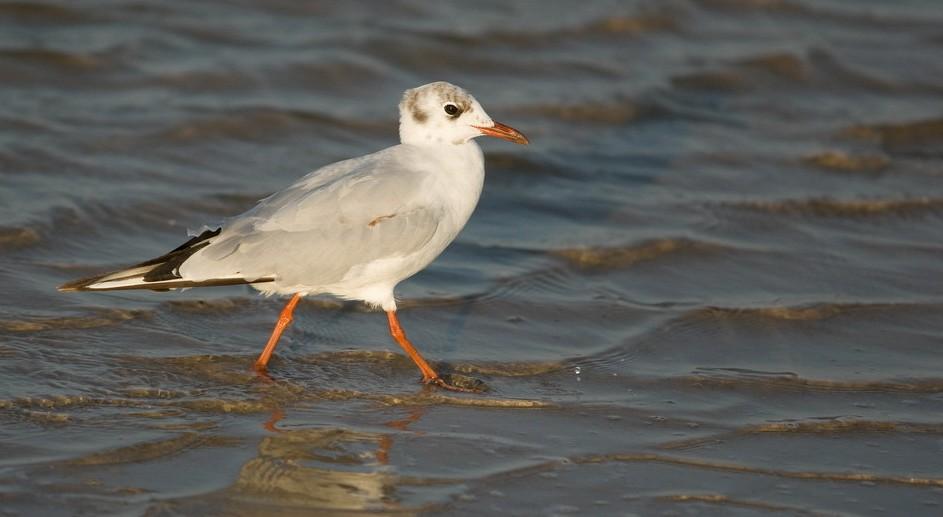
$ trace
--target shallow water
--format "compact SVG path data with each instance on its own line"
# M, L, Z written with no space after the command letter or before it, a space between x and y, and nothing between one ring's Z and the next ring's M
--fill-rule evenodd
M452 514L938 515L943 504L942 245L943 212L943 10L936 1L691 0L662 2L452 3L140 2L0 3L0 422L0 514L306 515L313 511ZM532 146L483 141L489 172L480 206L458 241L428 269L400 286L402 323L423 352L444 369L484 380L491 390L475 396L420 387L416 370L387 336L384 317L355 304L317 298L302 302L272 364L270 381L248 372L282 305L238 287L170 293L61 294L55 284L161 254L186 239L186 232L240 211L314 167L396 143L396 103L403 89L441 78L469 88L495 118L525 132Z

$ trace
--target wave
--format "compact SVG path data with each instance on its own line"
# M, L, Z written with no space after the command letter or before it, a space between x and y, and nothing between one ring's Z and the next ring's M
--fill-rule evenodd
M579 269L598 271L629 267L638 263L653 260L668 255L693 252L698 253L716 251L722 249L721 245L681 238L666 238L654 240L632 245L616 247L602 247L572 248L552 251L551 255L565 259L570 265Z
M878 154L851 154L841 151L827 151L809 155L803 158L803 162L809 165L823 169L842 172L863 172L868 173L875 172L879 172L887 168L890 164L890 160L885 156Z
M937 11L933 13L937 16L927 16L926 13L901 15L875 9L844 10L833 6L816 5L812 2L801 2L794 0L695 0L698 5L710 10L720 10L747 13L755 11L795 16L813 21L828 21L854 25L884 29L891 27L900 29L907 28L924 28L933 29L939 26L940 20Z
M358 132L367 132L375 134L384 134L390 131L391 124L385 121L359 121L352 119L342 119L319 113L295 109L283 109L268 107L244 107L222 113L187 121L152 136L154 140L191 141L225 138L253 140L269 136L275 133L293 130L299 127L312 125L354 130Z
M69 466L117 465L155 460L179 454L195 448L212 446L231 445L235 444L233 439L194 432L186 432L171 438L151 441L147 441L128 446L96 452L66 462Z
M943 118L932 118L921 120L897 123L861 124L849 127L840 132L840 136L879 143L886 150L892 153L943 156Z
M661 450L689 450L724 441L728 441L740 437L763 434L801 434L834 435L868 433L943 434L943 424L901 421L886 421L851 418L822 418L815 420L791 420L744 425L733 430L705 436L675 440L659 444L657 448Z
M821 217L851 217L904 216L913 216L943 211L943 198L926 198L892 199L850 200L840 200L828 198L758 201L727 202L721 205L731 208L748 210L773 214L792 215L811 215Z
M26 64L34 64L46 67L52 67L70 69L74 71L88 71L105 67L109 64L107 60L91 54L65 51L45 48L23 48L21 49L6 49L0 50L0 58Z
M777 53L763 54L739 60L720 70L706 70L679 75L671 78L671 84L677 88L734 91L739 91L757 88L787 88L795 85L809 82L812 72L809 65L802 59L790 53Z
M523 115L547 117L565 122L571 122L616 125L621 125L635 121L641 118L658 114L665 111L657 106L638 103L626 98L608 102L589 102L578 104L551 103L517 107L509 110Z
M934 393L943 392L943 378L924 378L893 380L887 379L855 380L844 380L801 377L794 372L773 372L734 368L697 368L691 376L678 377L673 380L683 383L722 388L761 386L765 389L778 388L788 390L848 392L899 393Z
M846 314L851 312L875 310L879 311L925 309L935 310L939 308L939 304L914 302L898 303L843 303L825 302L791 306L735 307L724 307L710 306L695 310L686 314L683 318L698 319L731 319L735 318L748 319L811 321L827 319L840 314Z
M32 228L26 227L0 227L0 251L7 250L14 250L30 246L38 243L41 239L39 232Z
M95 309L89 315L75 316L45 317L29 317L0 320L0 329L11 332L37 332L51 330L74 329L90 329L117 325L129 320L146 318L152 315L152 311L142 310L116 309Z
M748 464L687 457L680 457L649 453L614 453L601 455L592 455L570 458L567 462L575 464L593 464L611 462L630 462L657 463L727 472L750 473L789 479L818 480L826 481L860 483L865 482L911 486L924 486L943 487L943 478L923 477L908 475L881 474L869 472L852 471L848 472L836 472L781 469L777 468L752 466Z
M553 163L548 157L530 156L518 153L496 151L487 153L486 166L488 170L501 170L501 175L510 172L525 175L537 174L564 177L579 177L579 172L562 164Z
M90 9L75 9L47 3L31 2L5 2L0 5L0 17L8 17L24 23L33 22L49 23L54 22L62 22L75 23L101 20L102 17Z
M225 298L202 299L188 300L174 300L164 301L161 305L166 307L172 311L181 312L202 314L207 313L226 313L244 309L250 306L252 303L251 299L244 297L227 297Z
M888 80L858 69L844 62L830 52L820 48L810 48L804 56L788 52L778 52L766 53L734 60L713 68L681 74L671 77L671 83L674 87L687 90L712 90L738 92L757 90L795 90L798 86L819 89L826 88L857 89L889 93L940 93L943 89L938 85L913 81L905 82L899 79Z
M559 27L546 30L529 31L493 30L470 34L464 34L455 32L433 31L423 33L423 35L442 41L471 45L495 44L534 47L553 46L559 45L560 41L583 37L605 36L636 37L652 33L673 32L679 29L678 18L668 13L641 13L636 15L617 15L601 17L578 25Z
M707 318L711 319L720 318L775 319L775 320L806 321L825 319L848 310L850 306L838 304L821 304L821 305L793 307L786 306L778 307L743 308L708 307L694 312L687 316L696 319Z
M497 281L494 286L476 298L480 300L493 300L501 298L509 298L521 293L528 293L528 296L533 296L539 293L545 295L551 293L568 293L571 289L571 274L563 268L552 267L533 270L525 273L504 278Z

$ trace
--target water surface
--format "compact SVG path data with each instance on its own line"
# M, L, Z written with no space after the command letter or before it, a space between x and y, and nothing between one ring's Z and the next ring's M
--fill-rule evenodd
M943 317L943 244L943 12L937 2L700 0L659 2L384 2L380 3L166 2L0 2L0 357L0 507L4 514L252 515L327 512L412 514L937 515L943 502ZM485 141L488 175L479 209L457 241L428 269L400 286L402 323L423 352L442 368L479 378L492 389L483 395L455 394L418 386L418 372L387 335L385 318L356 304L316 298L301 303L272 363L269 382L249 373L283 302L237 287L169 293L57 293L55 284L158 255L186 240L186 231L237 213L315 167L396 143L396 103L405 88L444 79L469 88L495 118L525 132L532 146Z

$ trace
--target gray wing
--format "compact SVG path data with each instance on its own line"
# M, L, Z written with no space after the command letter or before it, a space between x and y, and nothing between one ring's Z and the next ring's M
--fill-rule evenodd
M306 176L290 187L263 200L251 210L226 222L220 235L181 266L180 271L185 278L219 278L237 275L247 278L275 276L281 284L328 285L341 280L352 268L364 265L378 259L410 254L423 248L435 236L443 210L422 203L423 184L431 171L422 169L423 160L407 147L395 146L371 155L330 165Z

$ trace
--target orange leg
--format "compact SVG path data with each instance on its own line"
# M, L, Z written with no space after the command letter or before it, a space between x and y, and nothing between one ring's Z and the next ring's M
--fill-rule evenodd
M380 437L376 457L379 463L383 465L387 465L389 461L389 453L392 447L394 435L389 434L385 434ZM418 407L413 409L408 417L400 420L395 420L385 423L384 425L401 431L405 431L409 425L413 423L421 417L425 411L423 407ZM414 432L414 434L419 435L425 434L420 432Z
M289 301L283 309L271 335L264 349L255 363L255 369L259 371L264 371L271 356L284 330L292 320L293 310L301 298L301 294L295 294Z
M280 408L276 408L272 413L269 419L263 425L264 429L270 432L276 433L282 431L276 427L277 423L284 418L284 411Z
M387 311L390 332L392 336L421 370L423 377L422 381L427 384L432 383L439 385L445 384L440 379L438 375L419 353L408 339L398 320L395 311Z

